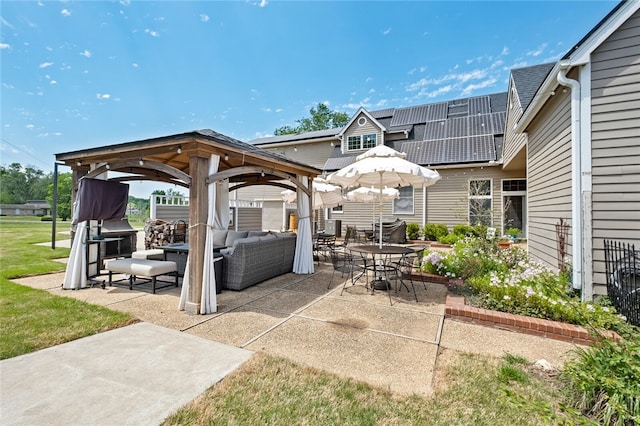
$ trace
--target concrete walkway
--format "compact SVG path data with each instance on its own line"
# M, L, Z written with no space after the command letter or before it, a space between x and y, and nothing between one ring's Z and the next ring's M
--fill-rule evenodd
M348 286L341 296L343 279L337 274L332 278L331 265L320 265L314 275L286 274L240 292L225 291L218 296L219 313L209 315L189 315L177 310L179 289L170 288L155 294L121 287L91 288L75 291L60 289L63 273L15 280L22 284L133 314L145 322L1 362L0 424L51 424L56 418L65 423L72 419L74 424L156 424L242 363L256 350L390 390L398 394L428 396L433 393L438 365L450 350L500 357L507 352L524 357L533 363L542 358L559 368L573 344L443 319L446 287L440 284L416 283L418 302L405 290L392 294L393 306L386 292L367 293L363 285Z
M154 425L163 421L168 415L196 397L248 359L252 352L148 323L138 323L0 362L1 379L0 388L0 423L4 425Z

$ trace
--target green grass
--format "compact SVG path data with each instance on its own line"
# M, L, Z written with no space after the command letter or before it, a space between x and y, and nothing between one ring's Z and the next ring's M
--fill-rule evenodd
M51 240L51 222L42 222L35 218L0 217L0 360L34 351L125 325L135 321L131 315L88 304L71 298L55 296L46 291L34 289L11 282L14 278L64 271L66 264L52 260L69 256L69 248L57 248L53 250L48 246L39 246L33 244ZM68 230L68 223L58 223L58 230ZM58 233L57 240L70 237L67 235Z
M549 403L559 396L558 385L552 380L542 378L521 367L521 373L527 377L526 383L516 382L504 383L500 377L501 360L449 351L445 354L451 362L439 372L447 384L431 398L415 396L402 397L357 381L341 378L315 369L299 366L289 361L264 354L257 354L246 364L192 402L165 420L164 425L190 424L195 425L229 424L246 425L258 424L267 425L295 424L318 425L336 424L345 425L519 425L540 425L540 420L536 413L519 408L510 402L503 391L505 387L530 400L542 400Z

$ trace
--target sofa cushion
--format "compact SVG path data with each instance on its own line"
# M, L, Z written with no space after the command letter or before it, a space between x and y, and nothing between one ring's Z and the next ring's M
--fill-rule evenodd
M224 245L227 247L232 247L235 240L242 238L246 238L248 233L247 231L228 231L226 239Z
M260 241L265 241L277 239L277 237L273 234L267 234L267 235L259 237L258 237Z
M236 248L239 244L252 243L257 242L259 241L259 237L255 236L253 237L239 238L234 241L232 247Z
M247 237L255 237L255 236L259 237L267 235L267 232L265 231L249 231Z
M214 245L221 246L225 245L226 240L228 232L228 230L213 230L213 236L212 240Z
M232 255L234 251L234 248L232 247L230 248L225 248L220 250L219 253L223 255Z
M287 238L296 237L297 235L296 233L292 232L283 232L274 234L277 238Z

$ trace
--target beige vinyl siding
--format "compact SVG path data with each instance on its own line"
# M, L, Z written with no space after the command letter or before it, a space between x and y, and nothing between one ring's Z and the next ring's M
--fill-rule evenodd
M318 142L314 141L310 142L305 141L301 141L298 143L293 143L289 145L277 147L271 147L267 145L262 146L258 144L255 145L269 151L275 152L292 160L304 163L317 168L322 169L327 159L330 155L334 147L331 145L332 141L322 141ZM334 145L339 142L337 140L333 141Z
M557 268L557 241L555 227L561 217L570 224L571 214L571 137L570 121L571 117L570 92L558 90L528 128L527 172L528 176L528 250L531 255L553 268ZM567 251L570 255L571 229L568 238ZM570 262L570 256L566 259Z
M526 133L516 133L513 129L514 124L517 122L522 115L523 111L515 89L511 88L509 92L509 100L506 121L502 160L505 168L514 169L523 169L526 164L515 164L518 162L511 163L514 159L521 151L526 150Z
M593 241L593 280L595 293L606 293L603 242L605 238L640 244L640 53L640 12L637 12L593 52L591 65L592 127L592 211Z
M372 134L376 134L377 142L378 145L382 144L384 140L381 129L364 114L362 112L351 124L345 131L342 137L342 149L344 153L351 152L355 154L358 154L366 150L358 150L348 151L347 146L349 136ZM367 122L363 125L359 125L358 122L361 118L365 118Z
M475 180L492 179L492 194L493 226L500 228L502 218L501 185L502 179L520 179L525 177L521 172L505 172L497 167L481 167L458 169L437 169L442 178L434 185L427 188L427 208L426 223L446 223L450 229L457 224L468 224L468 180Z
M158 205L156 208L156 217L153 219L165 220L163 221L172 222L178 220L183 220L188 223L189 217L189 206L165 205Z

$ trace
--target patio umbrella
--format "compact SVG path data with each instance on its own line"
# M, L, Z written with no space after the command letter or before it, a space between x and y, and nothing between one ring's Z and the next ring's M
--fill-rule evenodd
M344 200L341 194L341 187L329 184L321 178L315 178L313 182L313 210L336 207L344 202ZM282 198L285 202L292 203L296 201L297 197L296 191L290 190L281 191Z
M440 179L440 175L436 171L420 166L405 159L406 155L395 150L385 145L379 145L356 157L356 162L329 175L326 180L330 183L335 183L345 187L365 186L369 187L373 186L377 188L379 192L380 222L380 248L382 248L382 201L384 187L423 186L430 186Z
M376 201L380 199L379 190L374 187L360 187L347 193L346 197L348 201L361 202L367 203ZM399 191L395 188L390 188L384 187L382 193L382 201L390 201L399 197ZM373 222L375 222L375 204L373 210Z

